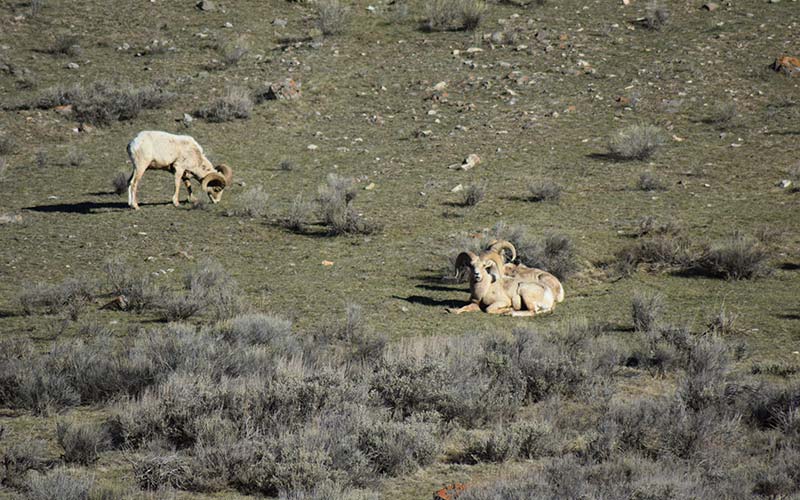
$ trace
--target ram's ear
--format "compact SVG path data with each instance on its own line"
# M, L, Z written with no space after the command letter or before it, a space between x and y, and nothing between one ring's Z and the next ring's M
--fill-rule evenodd
M493 283L497 281L500 277L500 273L497 266L497 263L492 260L490 260L485 266L486 271L491 277Z
M231 168L226 164L220 164L214 168L223 175L226 181L226 185L227 187L231 186L233 179L233 172Z

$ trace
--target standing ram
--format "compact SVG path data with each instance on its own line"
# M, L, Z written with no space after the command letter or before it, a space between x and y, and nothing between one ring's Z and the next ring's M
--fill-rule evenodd
M233 173L231 168L223 164L216 167L206 158L201 147L191 136L177 135L159 131L142 131L135 136L126 147L133 169L128 185L128 203L132 208L139 209L137 193L140 181L146 170L151 169L166 170L174 174L175 191L171 201L175 206L179 206L179 194L181 182L187 188L190 202L194 200L190 180L194 178L201 182L201 187L208 195L212 203L218 203L225 188L231 185Z

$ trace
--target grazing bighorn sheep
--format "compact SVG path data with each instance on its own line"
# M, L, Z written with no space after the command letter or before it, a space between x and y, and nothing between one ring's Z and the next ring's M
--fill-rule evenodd
M498 268L504 276L517 277L523 278L528 281L537 281L544 285L549 287L554 293L556 302L562 302L564 299L564 290L562 284L555 276L541 269L528 267L522 264L514 264L513 261L516 260L517 254L514 246L511 242L504 240L492 240L485 249L478 257L482 260L491 260L496 263ZM507 249L511 252L511 262L507 263L505 261L503 251ZM457 271L465 264L457 262L456 267Z
M139 209L137 192L140 181L145 171L149 169L163 169L175 174L175 191L171 201L175 206L179 206L179 189L182 181L188 192L190 201L194 201L190 182L192 177L200 181L202 190L206 191L213 204L220 201L223 190L232 183L232 169L226 165L222 164L216 167L206 158L200 145L190 136L172 134L159 131L141 131L128 143L127 150L133 169L128 185L128 204L135 209Z
M551 288L537 281L521 276L503 276L495 260L485 260L471 252L462 252L457 258L457 267L467 266L471 268L470 281L470 304L457 309L447 308L449 312L458 314L472 311L483 310L491 314L509 314L515 316L533 316L538 313L552 311L555 301L554 293Z

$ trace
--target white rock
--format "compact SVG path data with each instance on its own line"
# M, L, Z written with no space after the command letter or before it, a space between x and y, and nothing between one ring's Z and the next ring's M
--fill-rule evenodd
M318 148L318 146L314 144L309 144L307 147L308 150L317 150Z
M80 66L77 63L71 62L69 63L68 63L66 67L69 69L76 70L74 69L79 69Z
M788 179L784 179L779 182L778 185L781 189L785 189L790 187L791 185L792 187L792 181Z
M463 191L463 189L464 189L462 184L458 184L450 190L450 192L455 193Z

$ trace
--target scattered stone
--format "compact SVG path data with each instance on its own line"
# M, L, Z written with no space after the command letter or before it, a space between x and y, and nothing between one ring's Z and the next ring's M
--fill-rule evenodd
M800 77L800 59L796 57L786 56L781 56L773 63L772 67L775 71L780 72L790 77Z
M198 2L197 2L196 6L199 10L204 11L214 11L216 8L215 3L210 0L202 0Z
M452 193L457 193L463 191L463 189L464 189L462 184L458 184L449 191Z
M416 137L429 137L433 134L432 130L417 130L415 134Z
M61 105L54 108L53 108L55 112L63 116L68 116L72 114L73 109L72 105Z
M277 18L273 20L272 23L275 26L282 27L286 27L288 23L287 20L278 18Z
M324 266L329 267L334 265L334 261L324 260L320 263Z
M455 483L446 486L435 492L433 496L433 500L456 500L463 493L468 489L468 485L463 483Z
M183 250L176 252L173 256L179 257L183 258L187 260L193 260L194 257L187 252Z
M0 225L18 223L22 222L22 217L18 214L13 215L11 214L2 214L0 217Z
M309 144L307 147L307 149L313 151L318 149L318 146L314 144Z
M720 6L716 3L712 2L708 2L708 3L703 4L701 8L708 11L712 12L716 11L719 7Z
M301 84L290 78L283 79L283 81L269 84L263 95L264 98L268 100L291 100L298 99L302 96L301 89Z
M471 47L466 49L466 53L472 54L473 53L483 52L483 49L478 47Z
M190 114L184 113L181 121L185 126L189 127L194 120L194 119Z
M225 22L223 26L226 28L233 28L233 24L230 22Z
M476 154L471 154L460 164L454 164L447 167L450 169L460 169L465 171L469 170L478 165L481 161L480 157Z
M778 184L778 187L782 189L786 189L792 186L792 181L787 179L783 179L785 180L781 180Z
M66 66L69 70L70 69L74 70L79 69L80 66L77 63L71 62L66 65Z
M433 86L433 90L438 92L442 91L447 87L447 83L445 81L441 81L439 82Z
M365 185L364 190L370 191L375 189L376 185L373 181L366 186Z

